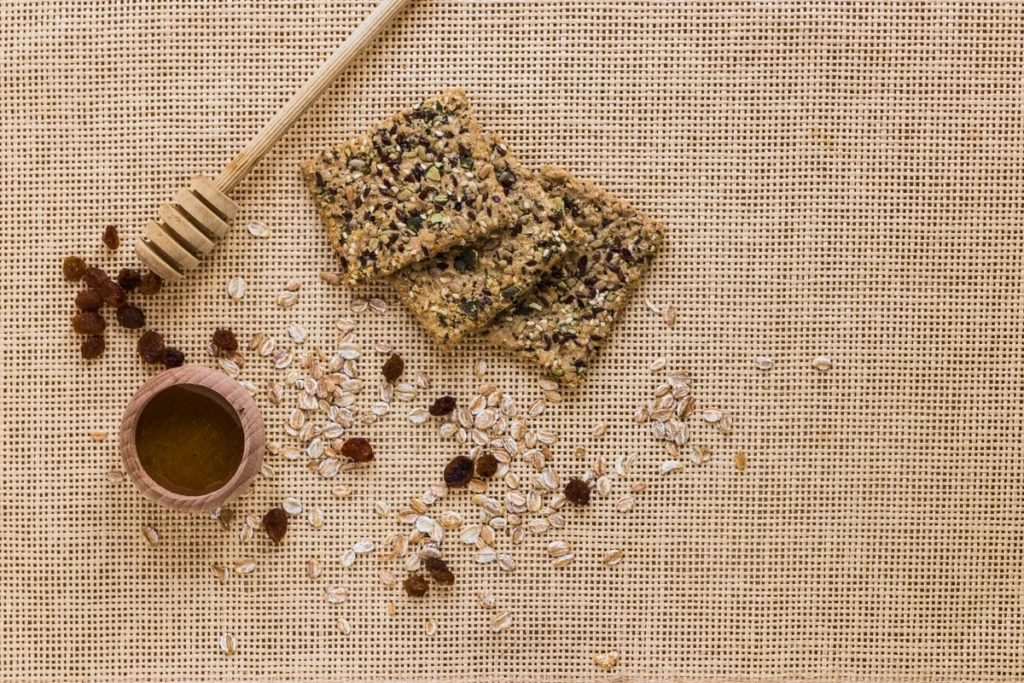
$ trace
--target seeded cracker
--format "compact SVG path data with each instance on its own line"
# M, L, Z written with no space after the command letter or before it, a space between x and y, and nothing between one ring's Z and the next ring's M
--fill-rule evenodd
M487 160L490 152L463 91L450 91L379 123L365 134L336 146L303 163L302 170L349 284L389 274L435 254L464 245L510 224L510 213L501 188Z
M489 160L512 213L513 224L467 246L440 254L403 269L390 278L401 299L434 338L444 352L450 351L467 335L482 329L524 293L531 289L564 255L569 245L583 239L583 233L556 208L528 169L522 167L498 135L487 134L492 151Z
M625 306L632 291L663 240L665 227L597 186L577 179L562 169L546 166L537 174L540 184L585 234L580 247L572 250L515 308L501 317L486 335L489 340L541 365L554 378L565 385L576 386L582 383L598 350L610 333L615 318Z

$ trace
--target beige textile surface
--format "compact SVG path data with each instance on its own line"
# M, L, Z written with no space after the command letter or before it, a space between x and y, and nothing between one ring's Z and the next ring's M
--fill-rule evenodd
M114 435L127 398L153 370L133 358L134 334L111 329L104 359L84 364L68 324L74 288L58 278L60 259L72 251L109 268L131 263L130 247L108 256L98 242L103 224L120 223L126 244L193 173L215 175L360 20L372 3L351 1L5 2L0 5L0 276L2 287L3 446L0 456L0 678L266 679L275 678L613 679L1018 680L1024 675L1022 437L1022 84L1024 16L1017 3L738 3L414 0L413 6L290 133L234 194L242 208L234 230L205 266L145 305L153 326L200 363L212 328L228 323L245 339L260 330L284 339L287 322L304 323L314 344L331 345L352 294L316 280L333 261L298 169L299 161L427 94L459 86L468 90L484 126L502 133L525 162L555 163L606 186L669 224L670 241L628 309L588 384L539 419L561 433L555 460L564 476L584 471L571 446L582 442L592 455L639 454L629 481L650 481L632 514L612 510L626 483L584 512L568 510L565 530L527 539L511 574L473 564L465 546L445 542L460 583L415 602L379 587L372 555L343 570L335 559L347 545L400 527L372 514L373 500L402 507L462 448L406 421L407 403L364 432L378 444L379 462L326 483L295 462L269 457L279 473L235 509L259 512L288 494L322 507L328 523L320 532L298 519L282 549L261 537L244 545L214 522L155 509L127 484L111 484L104 474L119 464ZM384 285L359 290L390 302L389 312L355 314L361 342L390 341L414 370L429 370L438 389L470 397L476 359L490 360L488 379L528 402L539 396L535 371L476 341L444 359ZM691 370L698 397L737 416L731 440L695 422L693 440L713 447L713 460L660 478L661 447L631 417L659 380L647 367L659 355ZM510 630L495 634L473 596L486 585L515 619ZM260 564L254 574L219 585L208 566L251 556ZM543 547L559 536L574 544L577 561L553 570ZM273 296L292 276L304 282L301 303L286 312L272 306ZM254 357L241 375L259 385L282 374ZM671 330L643 304L678 305L680 322ZM623 657L611 675L596 669L590 655L612 649ZM259 398L273 439L287 411ZM323 601L323 586L346 585L353 596L342 606ZM228 300L226 282L241 274L249 285L244 301ZM216 639L227 631L239 639L235 657L219 655ZM305 562L325 557L325 580L307 580ZM626 551L620 567L603 567L600 555L613 546ZM252 218L273 228L266 242L244 232ZM156 527L164 540L152 550L139 533L143 523ZM341 482L354 486L352 498L333 499L328 490ZM441 505L472 512L464 491ZM829 374L809 366L822 353L835 361ZM736 449L750 454L746 473L731 466ZM754 369L758 354L776 359L770 373ZM611 425L603 440L589 435L601 418ZM429 617L439 622L436 636L423 635ZM342 615L352 623L352 635L338 634ZM95 428L112 432L107 441L91 441Z

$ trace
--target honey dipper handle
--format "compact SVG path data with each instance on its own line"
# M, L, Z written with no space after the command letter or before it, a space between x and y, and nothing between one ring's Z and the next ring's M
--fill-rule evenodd
M278 113L256 136L225 168L215 181L216 188L228 195L248 173L288 130L376 37L385 26L408 4L409 0L381 0L377 6L348 37L345 41Z

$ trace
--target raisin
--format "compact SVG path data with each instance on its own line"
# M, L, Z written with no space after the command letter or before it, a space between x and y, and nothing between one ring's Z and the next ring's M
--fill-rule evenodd
M144 295L155 295L161 290L162 284L162 279L156 274L152 272L147 272L141 279L137 290Z
M64 279L70 281L77 281L81 280L88 267L85 261L81 258L77 256L70 256L63 259L62 270Z
M102 333L106 326L104 318L99 314L93 311L84 311L75 315L71 320L74 331L79 334L95 335Z
M416 574L412 574L402 583L408 595L414 597L421 597L425 595L429 587L427 581L421 576Z
M127 268L121 268L117 276L117 282L125 292L131 292L135 290L141 281L142 277L140 272L136 270Z
M368 462L374 460L374 453L372 447L367 439L360 437L352 437L345 441L340 454L356 462Z
M96 311L102 306L103 302L102 296L97 290L88 289L80 291L76 296L75 301L76 307L83 311Z
M81 344L81 354L84 359L94 359L100 356L105 351L105 343L103 337L96 335L91 335Z
M88 267L85 271L82 277L83 280L88 287L95 288L99 288L100 285L110 279L108 275L103 269L96 267Z
M589 504L590 496L590 489L587 483L578 478L572 478L566 485L564 489L564 493L567 499L574 504L582 506Z
M473 461L469 457L463 456L457 456L451 460L444 470L444 481L450 487L454 488L465 487L472 479L474 467Z
M264 530L275 544L280 544L285 537L288 529L289 520L287 512L282 507L275 507L268 511L264 516L262 520L262 526Z
M440 585L451 586L455 584L455 576L449 569L445 561L439 558L426 558L423 563L426 570L434 581Z
M127 304L117 308L116 313L117 320L120 326L129 329L141 329L145 324L145 313L135 305Z
M392 353L382 367L382 373L387 382L393 383L404 373L405 364L402 358L397 354Z
M105 303L115 308L125 305L127 301L127 295L117 282L113 280L109 280L102 283L97 290L102 297Z
M164 341L162 335L154 331L150 330L143 333L140 337L137 343L137 351L140 357L145 361L151 363L155 363L162 360L164 349Z
M213 333L212 340L213 344L220 348L221 350L230 352L237 350L238 346L237 339L233 331L227 328L219 328Z
M185 360L185 354L180 350L173 347L168 347L164 349L162 361L165 367L169 369L179 367L183 365Z
M498 469L498 461L492 453L488 452L484 452L475 460L475 467L476 475L481 478L488 478L494 475Z
M451 396L439 396L434 402L429 409L429 413L434 416L444 416L449 414L456 408L456 399Z
M109 250L115 250L119 248L120 244L120 240L117 225L107 225L102 234L102 242Z

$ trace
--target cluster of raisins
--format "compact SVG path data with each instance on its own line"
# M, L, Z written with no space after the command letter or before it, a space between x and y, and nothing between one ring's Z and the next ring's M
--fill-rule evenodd
M423 562L423 567L429 575L438 585L451 586L455 584L455 576L450 570L444 560L439 558L426 558ZM421 597L427 593L429 585L426 579L418 574L412 574L403 582L403 586L409 596L416 597Z
M112 279L104 269L89 265L79 256L69 256L63 260L62 271L65 280L72 282L83 282L86 288L77 293L74 302L79 312L72 317L71 323L75 332L86 337L81 346L82 358L94 359L103 354L105 347L103 333L106 328L106 320L100 311L104 305L114 308L117 324L126 329L142 329L147 320L142 309L128 302L128 294L133 293L149 296L160 292L162 279L153 272L142 273L135 269L123 268ZM148 362L161 362L168 368L181 366L186 358L179 349L164 346L163 337L156 332L146 332L138 339L138 354ZM102 242L110 250L119 249L120 241L117 226L109 224L103 231Z

